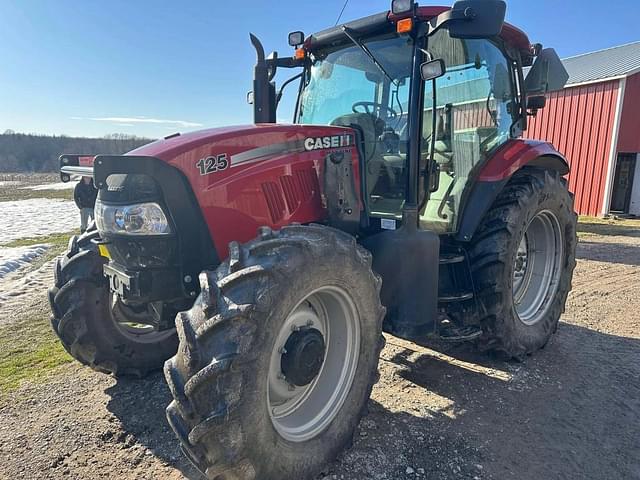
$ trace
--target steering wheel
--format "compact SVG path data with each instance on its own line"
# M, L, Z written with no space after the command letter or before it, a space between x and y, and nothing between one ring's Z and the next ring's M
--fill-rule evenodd
M394 119L397 118L398 114L394 109L385 105L375 102L361 101L353 104L352 109L353 113L365 113L373 116L376 110L385 112L388 114L388 118ZM359 111L359 107L363 109L365 111Z

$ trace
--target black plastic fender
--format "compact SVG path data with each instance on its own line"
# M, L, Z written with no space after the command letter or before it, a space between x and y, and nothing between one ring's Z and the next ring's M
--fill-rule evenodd
M406 207L404 213L403 224L399 229L384 231L366 238L360 243L373 254L373 270L382 277L381 302L388 310L383 325L384 331L409 340L435 333L437 314L440 238L435 232L417 229L417 210Z
M461 214L461 220L459 226L458 232L455 237L456 241L466 242L470 241L484 216L487 212L499 194L513 175L496 181L479 181L475 183L464 204L464 210ZM566 160L561 155L542 155L530 161L518 171L527 168L534 168L552 170L556 170L563 176L569 173L570 169Z

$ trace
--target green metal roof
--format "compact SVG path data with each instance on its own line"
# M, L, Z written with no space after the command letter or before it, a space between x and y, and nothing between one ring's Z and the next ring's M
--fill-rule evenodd
M567 85L604 81L609 79L626 77L640 72L640 40L636 42L566 58L562 60L564 65L568 72L570 77Z

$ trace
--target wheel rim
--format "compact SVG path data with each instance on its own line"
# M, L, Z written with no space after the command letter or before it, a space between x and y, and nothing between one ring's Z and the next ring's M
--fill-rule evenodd
M538 213L529 224L518 246L513 271L513 294L515 310L520 320L527 325L533 325L544 318L550 307L558 288L561 275L563 252L564 248L562 230L555 214L550 211L546 210Z
M347 292L341 288L331 286L316 290L300 301L284 322L278 334L272 351L268 376L268 409L273 425L280 435L289 441L302 442L313 438L323 431L333 421L343 404L351 388L358 363L360 342L360 321L355 304ZM306 336L311 341L318 339L317 331L322 335L325 347L319 371L307 385L295 385L292 381L293 374L285 375L282 368L287 365L285 356L291 354L283 346L291 344L293 335Z
M174 329L160 331L154 326L143 322L148 321L149 314L146 307L140 311L124 304L118 300L117 295L110 293L111 316L113 321L120 333L132 341L139 343L155 343L164 339L174 334Z

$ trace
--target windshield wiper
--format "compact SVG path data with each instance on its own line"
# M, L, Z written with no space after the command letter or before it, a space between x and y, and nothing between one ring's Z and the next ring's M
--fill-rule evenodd
M369 49L354 36L353 30L343 25L342 29L346 36L357 46L364 52L378 69L386 76L389 81L397 87L399 86L399 82L393 79L385 69L378 61Z
M284 90L289 84L299 78L301 78L304 72L302 72L293 76L284 82L276 95L276 106L278 106L282 98Z

